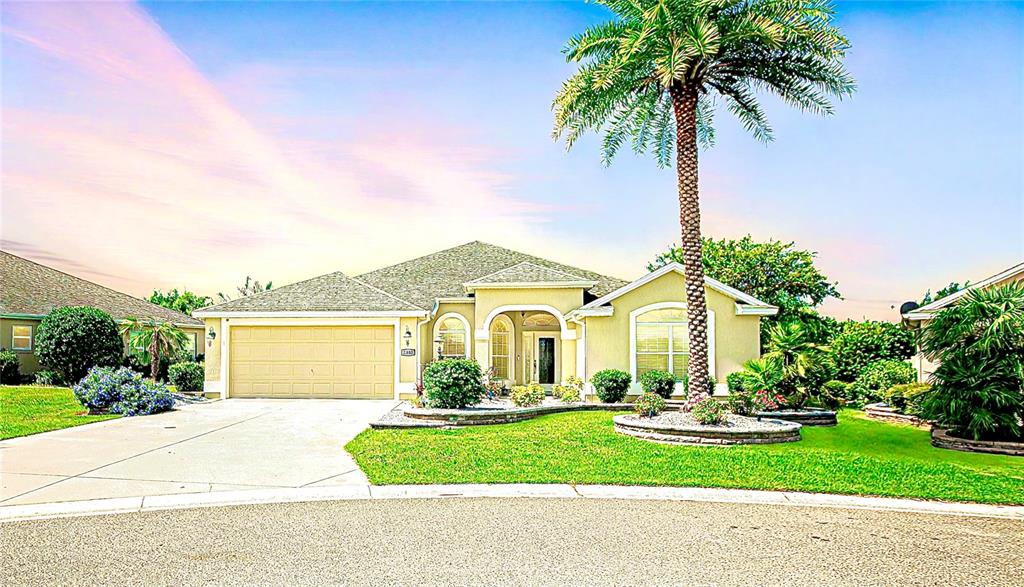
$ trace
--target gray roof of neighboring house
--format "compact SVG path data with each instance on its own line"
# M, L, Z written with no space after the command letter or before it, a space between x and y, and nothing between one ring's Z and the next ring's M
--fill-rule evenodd
M296 311L413 311L421 310L412 304L354 278L349 277L340 272L335 272L271 290L213 305L199 310L199 312L225 312L266 311L273 312Z
M529 261L525 261L467 282L467 284L493 284L516 283L571 283L588 281L592 283L595 281L562 271L541 266Z
M171 322L176 324L202 326L202 322L185 314L151 303L31 261L4 251L0 251L0 314L46 315L55 308L65 306L91 306L103 310L118 320L130 317Z
M424 309L432 309L435 299L443 297L461 297L466 295L464 283L526 262L596 282L589 292L595 296L602 296L627 284L626 281L478 241L475 241L357 276L362 280Z

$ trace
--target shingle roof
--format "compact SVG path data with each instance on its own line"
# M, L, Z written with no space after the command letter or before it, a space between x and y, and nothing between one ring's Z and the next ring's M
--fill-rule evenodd
M425 309L431 309L436 298L465 296L464 283L525 262L597 282L589 291L593 296L601 296L627 284L627 281L559 263L479 241L475 241L357 276L361 280Z
M180 325L184 324L202 326L202 322L185 314L145 301L17 256L0 250L0 314L46 315L55 308L65 306L91 306L103 310L118 320L130 317L171 322Z
M204 308L198 312L267 311L277 312L284 311L414 311L421 309L410 303L354 278L348 277L339 271L253 295L243 297Z
M571 283L588 281L593 282L582 277L562 271L541 266L529 261L525 261L467 282L467 284L479 284L530 283Z

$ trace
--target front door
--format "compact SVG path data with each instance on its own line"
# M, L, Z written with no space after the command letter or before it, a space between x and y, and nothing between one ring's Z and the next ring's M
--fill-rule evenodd
M543 385L552 385L555 381L555 338L546 336L537 338L537 382Z

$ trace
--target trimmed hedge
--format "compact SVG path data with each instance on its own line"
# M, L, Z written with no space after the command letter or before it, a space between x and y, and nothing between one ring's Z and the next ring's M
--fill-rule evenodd
M596 372L591 380L597 395L602 402L607 403L617 403L622 401L625 397L632 382L632 378L630 374L624 371L613 369L606 369Z
M191 392L203 390L204 380L205 376L203 364L191 361L187 361L172 364L168 370L168 379L176 387L178 391L186 391Z
M665 409L666 405L665 399L661 395L649 392L644 392L634 403L634 411L639 415L643 417L653 417L658 415Z
M109 367L121 364L124 347L124 342L113 319L106 313L94 307L63 307L55 309L41 321L36 334L36 352L42 364L49 370L56 371L64 381L77 381L83 377L95 366Z
M431 408L446 409L459 409L480 403L484 395L483 374L481 367L477 362L469 359L443 359L429 364L423 373L423 385L428 404Z
M673 393L677 379L674 375L665 371L657 370L652 370L644 373L638 378L638 382L645 393L652 393L657 395L664 399L668 399Z

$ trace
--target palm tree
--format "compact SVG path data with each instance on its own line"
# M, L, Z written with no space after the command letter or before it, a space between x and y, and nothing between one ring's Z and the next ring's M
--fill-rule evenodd
M716 99L721 101L759 141L770 141L773 134L758 100L760 92L772 93L800 109L826 115L834 112L829 98L851 95L856 84L841 64L849 43L832 23L833 12L826 0L597 0L617 15L615 20L592 27L569 41L564 51L569 61L582 63L578 71L566 81L554 101L554 138L564 137L569 149L585 131L603 132L602 159L606 166L628 138L639 155L652 150L660 167L668 167L675 152L683 264L685 269L691 358L688 371L692 389L707 389L707 320L702 261L698 180L698 145L711 146L714 140L712 118Z
M236 290L240 296L245 297L272 290L272 282L268 282L264 285L259 280L255 280L248 276L247 275L245 283L241 286L237 286ZM218 296L221 302L230 301L232 298L228 295L218 291Z
M157 380L159 373L161 357L175 355L183 348L187 341L187 337L181 329L169 322L145 321L130 316L120 327L121 336L128 338L130 351L143 363L148 362L150 366L150 373L153 380Z
M809 330L801 323L797 322L774 324L768 328L765 359L776 361L780 368L781 374L780 387L787 395L787 403L799 408L812 394L816 394L824 381L814 375L830 374L831 369L825 369L827 346L817 344L811 339Z

